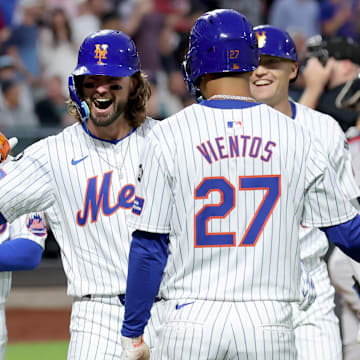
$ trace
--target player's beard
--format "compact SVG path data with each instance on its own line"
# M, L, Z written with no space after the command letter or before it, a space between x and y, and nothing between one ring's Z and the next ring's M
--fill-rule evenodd
M91 112L90 110L90 118L94 125L100 127L106 127L111 125L120 117L124 115L127 104L127 102L123 101L119 101L115 103L113 103L113 107L111 111L109 113L103 114L95 114L90 105Z

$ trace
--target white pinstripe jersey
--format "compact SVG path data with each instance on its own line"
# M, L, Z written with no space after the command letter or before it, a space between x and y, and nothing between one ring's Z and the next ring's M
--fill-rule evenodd
M340 186L345 195L350 199L355 199L360 196L360 190L355 181L352 168L351 155L349 150L349 146L344 133L335 119L327 115L309 108L303 105L296 103L296 115L295 120L309 130L314 136L315 141L322 147L324 152L327 156L329 162L335 169ZM300 227L301 253L301 257L304 261L308 271L319 265L321 257L325 256L328 249L328 241L324 233L316 228L308 228Z
M130 238L127 221L131 211L135 190L134 185L139 153L145 134L158 122L148 118L144 124L122 140L115 143L93 137L79 124L74 124L58 134L39 141L25 150L24 155L20 160L7 163L4 167L7 175L1 179L0 201L0 210L9 222L24 213L37 210L44 210L50 227L60 247L64 269L68 282L68 296L83 296L88 294L115 295L125 292Z
M360 188L360 133L356 136L350 137L349 139L349 143L350 149L352 156L352 160L354 175L357 183Z
M11 239L20 238L25 238L35 242L41 246L44 250L47 233L46 224L43 213L35 213L33 214L25 215L15 220L12 224L7 223L0 225L0 244ZM9 294L11 287L11 272L6 272L0 271L0 304L5 304Z
M342 194L322 152L318 152L304 128L284 115L264 104L242 109L221 109L195 104L162 122L149 134L140 159L141 170L139 174L131 224L137 229L150 232L170 233L169 256L160 290L165 299L195 298L232 301L257 300L298 300L300 283L298 233L300 220L307 226L327 226L347 221L357 214ZM221 104L221 100L210 104Z

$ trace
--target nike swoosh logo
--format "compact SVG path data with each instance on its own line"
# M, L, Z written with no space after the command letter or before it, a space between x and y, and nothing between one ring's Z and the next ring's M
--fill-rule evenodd
M194 301L192 302L181 304L177 304L176 306L176 310L178 310L186 306L194 303Z
M76 165L87 158L89 156L87 155L82 158L78 160L76 160L72 159L71 163L72 165Z

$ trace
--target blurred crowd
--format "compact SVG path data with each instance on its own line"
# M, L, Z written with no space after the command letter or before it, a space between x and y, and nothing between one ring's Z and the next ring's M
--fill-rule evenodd
M203 12L217 8L232 8L245 14L254 26L263 23L270 23L288 31L295 40L299 54L304 53L304 47L307 40L314 35L321 34L326 37L339 35L350 37L356 41L360 38L360 24L357 20L360 12L360 0L277 0L273 1L255 0L13 0L0 0L0 130L5 131L10 127L58 126L63 127L75 121L67 114L65 103L68 94L67 85L68 77L76 64L76 55L80 44L86 35L99 29L111 28L123 31L133 38L139 51L143 69L148 75L152 85L152 97L148 107L148 114L159 120L172 114L193 101L186 90L181 70L181 64L185 52L188 33L196 18ZM304 85L300 79L296 89L299 97Z

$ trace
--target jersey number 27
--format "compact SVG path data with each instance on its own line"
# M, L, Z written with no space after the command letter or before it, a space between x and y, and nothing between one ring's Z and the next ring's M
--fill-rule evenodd
M236 206L235 187L224 177L211 177L203 179L195 190L195 199L207 199L212 191L220 192L221 200L218 204L208 204L203 206L195 215L195 226L194 231L195 243L195 247L229 247L236 246L236 232L208 233L208 224L211 219L220 218L226 218ZM274 209L281 194L281 175L271 175L267 176L239 176L239 191L247 191L266 190L263 198L251 220L240 242L239 246L254 246L263 230Z

